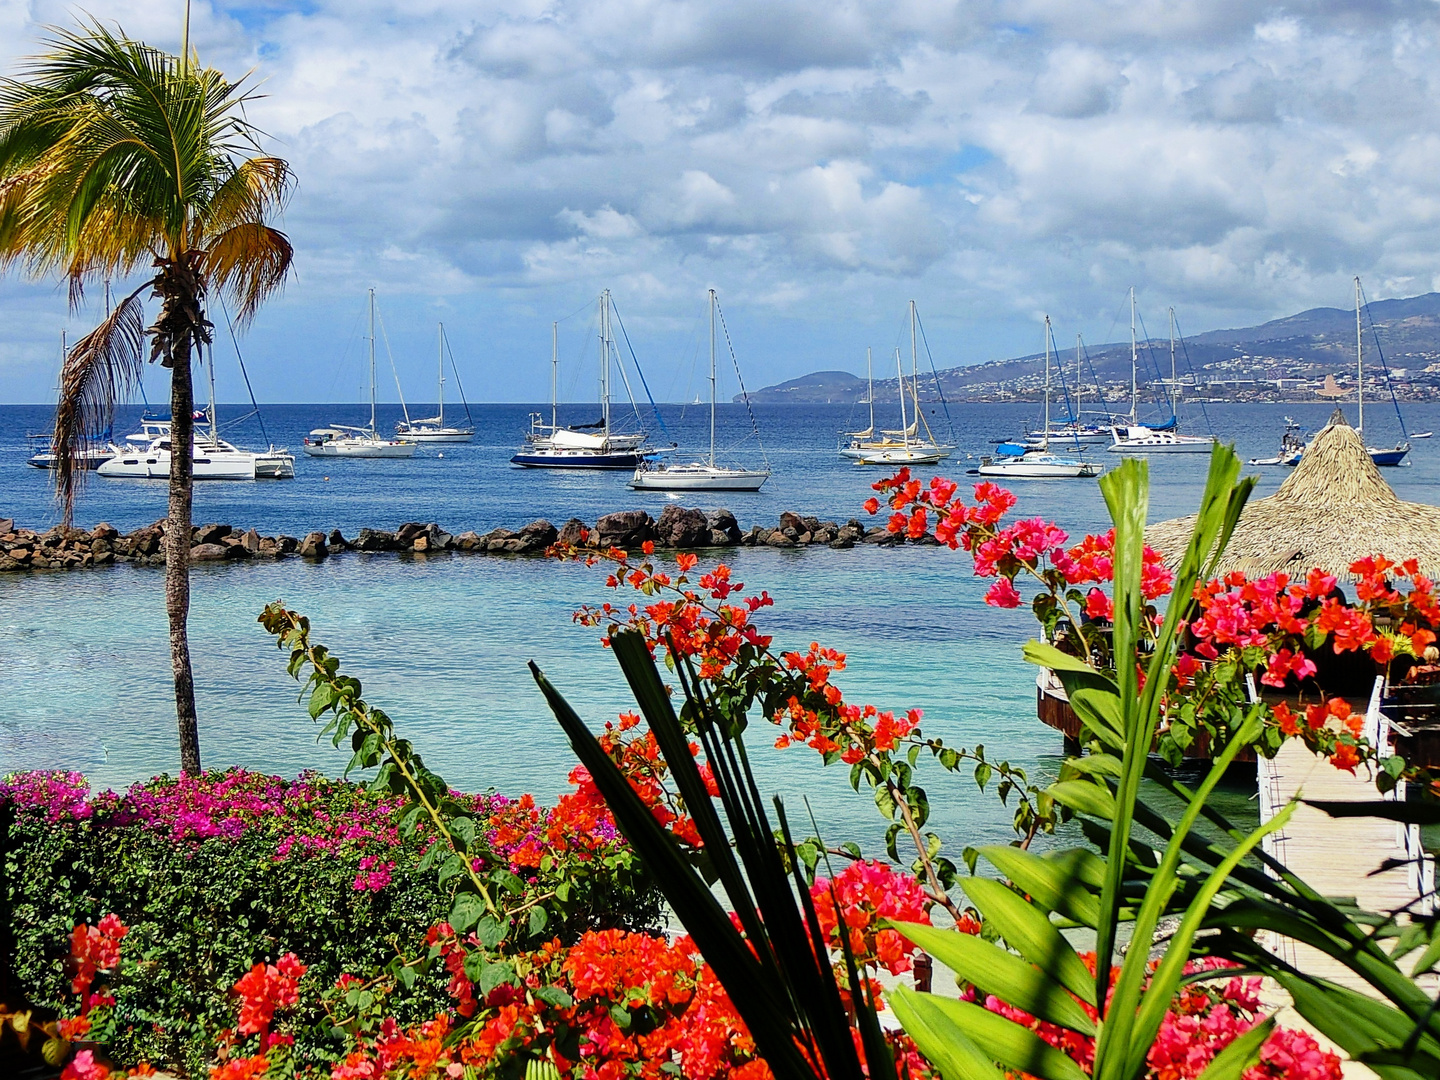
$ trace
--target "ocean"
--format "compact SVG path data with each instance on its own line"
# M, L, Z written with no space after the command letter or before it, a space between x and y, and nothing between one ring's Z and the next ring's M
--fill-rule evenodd
M593 630L572 623L575 607L611 598L600 569L527 558L347 554L322 562L206 564L194 569L191 632L205 767L236 766L291 775L308 768L338 774L349 755L317 739L279 652L254 620L276 598L312 617L317 640L329 645L438 772L461 790L531 791L542 801L562 793L574 759L526 670L532 658L594 727L631 704L619 671ZM1060 737L1034 719L1034 672L1019 659L1034 624L1027 612L987 609L964 554L936 548L740 549L721 555L750 590L768 589L777 605L762 612L763 626L784 649L820 642L846 651L850 666L837 680L851 700L925 712L924 729L953 745L975 745L1045 778L1059 763ZM96 788L117 787L178 766L160 570L124 566L87 572L0 575L0 773L25 768L81 769ZM305 458L298 445L312 427L363 420L361 406L287 406L263 409L269 440L297 452L296 480L197 484L195 520L290 534L435 521L450 531L478 530L642 507L657 516L668 497L628 491L625 475L521 470L508 465L532 410L524 405L471 406L478 433L474 443L423 448L409 461L340 461ZM878 472L854 467L836 455L837 432L867 423L861 406L754 407L773 478L761 492L682 499L684 505L728 506L743 525L775 522L784 509L840 521L859 516ZM842 765L826 770L808 748L772 749L775 731L758 720L750 729L762 789L808 801L826 838L854 838L877 854L885 826L865 795L852 792ZM46 473L25 466L27 432L48 430L49 408L0 405L0 516L42 529L59 519ZM1010 811L968 778L921 765L935 828L953 858L965 844L1008 841ZM935 406L929 419L943 438L952 425L960 451L935 472L961 479L978 454L1035 419L1034 406L963 405ZM1328 405L1209 405L1208 421L1244 458L1273 455L1287 416L1316 427L1330 414ZM164 516L165 483L91 478L76 503L76 524L131 529ZM1014 481L1020 515L1052 518L1076 537L1108 525L1095 481ZM1192 512L1203 484L1207 457L1196 455L1152 460L1151 521ZM1440 475L1440 441L1417 441L1408 465L1384 473L1403 498L1434 503ZM656 439L698 449L708 437L708 408L662 407ZM760 459L743 404L720 408L719 441L746 463ZM1394 415L1374 406L1371 441L1387 446L1401 435ZM1408 406L1410 430L1440 428L1440 406ZM265 443L253 417L224 436L251 449ZM1262 467L1259 495L1273 490L1288 470ZM569 405L561 420L587 420L591 410ZM399 407L383 407L382 429L399 419ZM1247 813L1245 792L1234 791L1234 810ZM1090 455L1113 466L1120 456L1092 451ZM221 406L222 423L245 410ZM117 431L139 415L117 417Z

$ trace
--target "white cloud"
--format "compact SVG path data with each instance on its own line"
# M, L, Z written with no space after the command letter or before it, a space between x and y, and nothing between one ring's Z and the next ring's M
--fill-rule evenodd
M196 0L193 36L203 60L237 73L255 67L265 96L250 112L296 169L300 187L283 223L298 244L297 278L254 331L273 354L315 338L371 283L384 291L394 325L440 304L500 342L518 340L606 284L625 302L630 329L660 335L710 284L721 288L733 320L756 319L758 338L777 342L766 368L778 378L807 370L811 327L852 334L858 346L915 295L957 361L1031 349L1036 309L1098 337L1108 311L1132 281L1156 308L1174 303L1192 331L1344 299L1344 279L1359 272L1383 291L1429 288L1440 231L1440 15L1428 0L1287 5L1268 0L1001 0L965 5L918 0L881 5L849 0L313 0L304 5ZM0 284L0 400L46 398L52 378L51 329L66 321L61 291L8 279ZM0 68L13 73L48 25L73 18L59 0L0 0ZM176 12L141 0L94 0L94 14L169 49L179 45ZM277 359L270 396L301 400L335 381ZM511 396L540 396L546 375L537 368L533 387L504 370Z

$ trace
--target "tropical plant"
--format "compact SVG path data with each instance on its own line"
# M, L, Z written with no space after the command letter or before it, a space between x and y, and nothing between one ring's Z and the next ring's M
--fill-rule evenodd
M72 306L79 306L85 284L144 270L152 273L71 349L63 365L54 431L57 494L68 526L83 472L78 463L123 392L142 376L147 336L150 360L171 369L171 465L167 523L165 589L182 767L188 774L200 771L198 730L187 631L192 492L193 360L213 336L206 303L214 292L232 297L238 324L247 325L265 299L281 287L292 262L288 238L269 224L288 196L292 176L285 160L262 153L258 133L243 113L254 94L219 71L161 51L93 22L76 31L54 30L47 53L29 59L21 78L0 81L0 272L19 264L34 278L56 273L68 281ZM142 295L148 290L161 302L157 318L145 328Z
M1082 816L1086 834L1106 855L1079 847L1040 856L1004 846L979 851L1010 884L975 877L965 883L966 893L1004 944L918 925L893 924L969 983L1050 1024L1053 1037L1093 1038L1093 1077L1125 1080L1142 1075L1167 1008L1196 954L1220 955L1277 978L1309 1022L1387 1080L1412 1080L1440 1074L1440 1019L1436 1001L1416 986L1413 976L1433 969L1440 956L1433 921L1398 926L1394 914L1370 916L1320 896L1263 852L1262 839L1288 822L1293 804L1249 834L1237 829L1206 803L1228 766L1259 735L1268 707L1253 702L1200 784L1191 791L1149 761L1192 595L1205 563L1217 560L1254 482L1238 479L1239 463L1230 449L1216 448L1193 536L1176 574L1175 598L1154 637L1144 633L1140 583L1142 540L1148 497L1145 465L1129 461L1101 482L1115 527L1113 677L1045 642L1027 645L1026 658L1056 670L1088 735L1091 754L1068 761L1050 795ZM949 1080L999 1080L999 1065L1053 1080L1074 1075L1028 1027L969 1004L901 989L890 1000L907 1031ZM1284 934L1339 959L1384 997L1380 1002L1282 962L1254 938L1258 931ZM1206 1068L1204 1078L1238 1077L1257 1060L1271 1027L1267 1020L1237 1039ZM1146 777L1179 799L1183 812L1173 822L1139 799ZM1093 974L1061 933L1064 927L1088 927L1097 935ZM1148 946L1165 914L1180 917L1157 964L1150 960ZM1223 839L1207 839L1195 831L1202 818L1223 830ZM1121 928L1128 923L1134 945L1117 961ZM1397 961L1419 948L1425 949L1409 976Z

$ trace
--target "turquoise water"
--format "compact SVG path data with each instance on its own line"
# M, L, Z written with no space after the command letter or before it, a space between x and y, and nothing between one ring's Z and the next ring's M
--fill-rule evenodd
M239 766L282 773L343 768L347 753L319 744L279 653L254 620L265 604L277 598L311 616L318 640L332 647L441 774L459 788L533 792L544 801L562 792L573 758L525 668L533 658L595 727L630 704L620 673L594 632L571 623L575 606L608 598L600 570L533 559L349 555L321 563L229 564L196 567L191 629L205 766ZM925 711L924 729L952 744L974 745L1043 774L1058 764L1059 737L1034 719L1034 676L1018 656L1033 624L1026 612L986 609L964 554L928 548L860 549L844 552L741 549L727 555L739 578L777 598L763 623L785 649L818 640L848 652L851 666L839 681L851 700ZM160 572L119 566L103 572L0 576L0 772L23 768L79 768L100 788L178 768ZM294 483L200 485L195 517L275 532L436 520L455 531L642 506L657 514L664 498L628 493L621 477L527 473L504 466L526 411L517 405L478 408L485 433L474 443L400 463L300 463ZM786 508L844 520L858 514L874 475L839 461L833 434L848 424L848 407L762 411L775 478L759 496L724 496L743 524L774 520ZM851 792L843 769L823 770L809 749L772 750L769 728L751 730L763 789L810 801L826 836L858 838L876 852L884 825L865 794ZM927 781L936 828L954 858L963 844L1008 840L1010 812L968 779L934 770ZM43 425L46 409L0 407L0 515L43 527L54 515L43 474L23 466L25 429ZM1076 535L1106 523L1094 482L1017 482L1021 513L1050 516ZM77 521L133 527L163 515L163 484L92 481L77 508ZM1210 407L1215 430L1247 456L1272 453L1286 413L1319 423L1322 407ZM1160 460L1153 465L1152 521L1192 511L1204 478L1205 458ZM977 453L1031 416L1027 407L954 406L962 453ZM1440 457L1431 442L1419 442L1408 467L1385 472L1403 497L1435 503ZM341 418L334 408L289 406L270 422L291 442L318 416ZM1408 409L1411 427L1440 427L1440 407ZM671 414L669 422L683 443L698 420ZM1272 468L1263 473L1261 495L1286 475ZM959 456L943 472L961 478L968 462Z

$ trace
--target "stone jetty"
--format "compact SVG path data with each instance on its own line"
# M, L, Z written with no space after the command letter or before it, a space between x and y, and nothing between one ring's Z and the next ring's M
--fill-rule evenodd
M516 530L497 528L482 534L471 530L453 534L434 523L407 522L393 531L363 528L350 540L337 529L300 536L261 536L255 529L243 530L227 524L205 524L192 528L190 552L192 563L296 557L317 561L346 552L436 554L444 552L499 555L541 555L553 544L636 550L648 540L658 548L691 549L744 546L852 548L856 545L936 544L933 535L909 542L888 532L883 525L866 525L853 518L843 524L785 511L775 525L755 525L744 531L729 510L705 510L667 505L656 520L643 510L620 511L602 516L592 525L575 517L558 526L547 520L536 520ZM162 520L124 535L105 522L88 529L56 527L42 533L17 527L12 519L0 519L0 571L81 569L123 563L164 566L166 521Z

